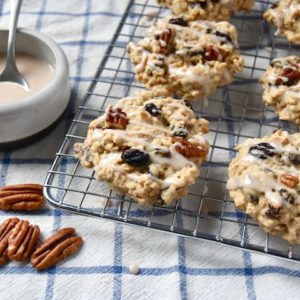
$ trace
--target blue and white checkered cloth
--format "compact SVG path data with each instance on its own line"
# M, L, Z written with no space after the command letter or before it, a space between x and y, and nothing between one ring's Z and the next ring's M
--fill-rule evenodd
M152 231L79 216L60 211L49 207L38 214L30 212L23 217L40 226L46 238L56 229L70 226L75 228L85 241L84 247L76 257L46 272L39 273L29 266L12 263L0 268L0 299L50 299L205 299L300 299L300 265L265 256L233 249L215 244ZM20 21L21 26L35 29L53 38L62 46L69 60L73 90L71 102L64 121L47 137L26 148L12 152L0 153L0 185L29 182L43 183L51 162L62 140L68 125L68 117L72 115L107 46L127 4L126 0L77 0L67 1L45 0L24 0ZM9 0L0 0L0 26L7 26L9 18ZM140 275L131 275L128 268L134 262L140 267ZM1 212L0 221L15 214Z

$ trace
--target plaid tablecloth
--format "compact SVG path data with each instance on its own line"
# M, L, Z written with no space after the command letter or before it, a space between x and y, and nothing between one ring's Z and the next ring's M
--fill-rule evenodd
M85 241L85 245L77 256L63 264L40 274L28 265L12 263L0 268L0 299L162 299L300 299L300 265L266 256L254 254L198 240L186 239L181 237L79 216L48 207L41 212L23 215L0 212L0 221L12 215L17 215L40 225L45 238L58 228L70 226L75 228ZM24 0L19 26L36 29L56 40L62 47L67 55L70 64L72 88L72 96L69 108L63 120L56 129L43 139L25 148L10 152L0 152L0 185L30 182L43 183L51 162L62 140L70 119L107 46L127 4L126 0L78 0L66 1L44 0ZM0 26L7 26L9 17L9 0L0 0ZM128 269L131 263L136 263L140 268L140 275L132 275Z

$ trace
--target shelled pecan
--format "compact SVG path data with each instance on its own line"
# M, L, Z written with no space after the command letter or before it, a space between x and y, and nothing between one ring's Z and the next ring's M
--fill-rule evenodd
M191 157L205 157L207 154L207 150L205 149L200 145L193 143L190 142L180 137L172 137L172 141L175 145L175 150L179 153L186 157L190 158Z
M0 265L4 265L5 264L9 261L8 252L8 240L10 236L12 231L16 225L19 221L19 219L17 218L10 218L6 220L0 225Z
M120 108L114 108L111 106L110 106L107 112L106 117L106 125L108 128L115 129L119 129L123 130L127 128L128 122L127 114Z
M24 220L20 220L13 229L8 239L8 255L9 259L19 261L24 261L29 259L37 244L39 240L40 234L40 228L36 225L30 225L28 221Z
M74 254L79 250L83 243L81 237L75 235L75 229L71 228L65 228L60 230L47 240L39 247L35 250L31 257L31 265L39 271L46 269L59 263L69 256Z
M0 189L0 209L5 211L14 210L26 210L30 211L33 210L37 210L43 207L45 203L45 200L43 196L43 187L38 184L22 184L20 185L13 185L2 187Z
M298 177L294 175L289 173L285 173L280 176L280 182L287 186L291 188L295 188L299 182Z

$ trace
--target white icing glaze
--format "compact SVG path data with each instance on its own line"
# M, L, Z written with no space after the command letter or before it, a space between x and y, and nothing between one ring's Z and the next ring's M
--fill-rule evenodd
M181 187L185 186L185 180L183 178L177 177L179 176L175 174L173 175L172 175L164 179L162 185L162 189L164 189L172 185L177 185L175 186Z
M110 165L117 160L120 160L121 158L121 152L113 152L109 153L105 158L102 158L98 166L98 168L103 168L107 166L108 165Z
M170 149L171 154L171 158L162 158L157 155L151 157L153 161L159 163L164 163L171 166L176 170L183 168L182 167L191 165L197 167L194 163L186 158L175 150L175 146L181 146L181 143L175 143ZM148 153L158 148L165 148L159 145L149 143L145 138L135 138L129 137L126 131L122 130L118 130L106 129L105 132L110 133L116 135L121 138L125 141L131 143L144 146L145 149ZM96 128L93 134L93 140L101 139L103 135L104 131L102 129ZM135 132L130 132L133 133Z
M289 189L285 186L280 184L267 174L263 174L259 179L254 177L255 176L249 174L245 176L243 176L230 178L227 183L227 190L235 190L241 188L249 188L265 194L265 198L272 204L276 207L280 205L284 205L286 203L282 199L278 191L281 189Z
M210 89L211 83L211 81L210 74L199 74L195 73L192 69L189 69L185 70L181 68L169 67L169 74L180 78L181 77L183 82L185 82L189 81L192 83L194 82L201 83L204 91L204 95L208 95ZM206 68L209 70L209 67Z
M129 124L129 125L133 125L143 127L150 128L154 130L163 132L169 135L171 135L171 131L161 126L149 124L144 122L135 121L131 121L130 119Z

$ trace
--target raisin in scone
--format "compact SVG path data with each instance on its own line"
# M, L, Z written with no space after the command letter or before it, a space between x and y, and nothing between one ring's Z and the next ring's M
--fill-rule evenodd
M267 69L267 70L260 80L264 90L263 96L263 100L266 105L274 107L274 108L280 119L293 122L300 125L300 58L295 56L284 57L286 58L275 59Z
M202 19L219 21L224 20L228 20L232 15L235 11L240 11L244 10L248 11L252 6L254 4L254 0L158 0L158 4L159 3L172 9L173 13L176 15L182 15L190 20Z
M237 49L238 45L237 40L237 33L235 27L227 22L193 21L189 22L181 18L169 18L159 21L146 32L146 37L136 44L132 42L128 45L128 51L130 59L134 65L137 79L150 89L164 89L168 92L170 96L176 96L181 97L187 100L205 99L219 87L231 83L234 75L243 69L244 60Z
M264 19L271 24L277 27L277 32L276 30L275 35L281 35L285 36L291 42L296 44L300 44L300 0L280 0L275 3L271 8L264 13Z
M193 112L183 101L165 97L156 97L150 92L143 92L135 96L122 99L113 106L109 106L104 115L93 121L89 126L87 137L83 144L75 144L75 156L79 158L83 166L94 169L98 179L108 182L111 188L122 194L127 194L140 203L148 205L156 203L167 205L187 194L187 186L194 183L199 174L199 166L208 153L209 145L202 135L208 132L208 121L196 117Z
M300 243L300 186L299 182L300 176L300 133L290 134L284 131L279 130L273 134L259 139L249 139L237 147L238 155L230 164L229 169L229 179L227 185L230 195L233 199L236 207L244 211L256 220L265 231L273 235L277 234L281 236L291 244Z

